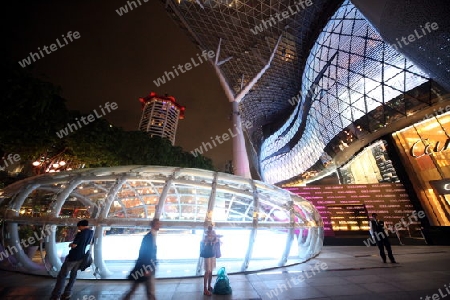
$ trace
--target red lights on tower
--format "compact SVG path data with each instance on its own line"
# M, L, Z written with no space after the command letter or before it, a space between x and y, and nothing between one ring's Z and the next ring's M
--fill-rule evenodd
M158 95L154 92L149 92L151 93L147 96L143 98L139 98L139 102L140 101L142 105L142 109L144 109L146 103L150 101L152 101L152 99L157 99L169 101L175 106L179 109L180 113L179 118L180 120L184 119L185 115L185 106L183 106L177 103L175 97L167 95L163 96Z
M150 137L157 136L169 139L174 146L176 132L178 124L178 120L184 119L185 107L177 103L175 97L167 95L163 96L158 95L154 92L151 92L148 96L138 99L141 103L143 112L139 126L139 130L148 133Z

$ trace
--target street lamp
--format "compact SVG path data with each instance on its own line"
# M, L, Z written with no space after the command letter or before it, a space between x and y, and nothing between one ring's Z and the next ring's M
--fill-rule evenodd
M38 175L38 174L58 172L65 171L69 171L75 168L83 168L85 164L80 164L80 162L72 157L66 153L67 147L55 155L51 155L53 151L48 151L47 153L40 155L40 158L32 163L34 169L34 173Z

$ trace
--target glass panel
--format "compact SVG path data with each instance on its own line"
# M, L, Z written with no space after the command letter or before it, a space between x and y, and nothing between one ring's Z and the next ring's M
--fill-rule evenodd
M248 269L249 271L264 268L268 268L271 266L275 265L280 261L285 248L286 247L287 231L282 229L275 230L260 228L262 229L258 229L253 248L252 260L250 261Z

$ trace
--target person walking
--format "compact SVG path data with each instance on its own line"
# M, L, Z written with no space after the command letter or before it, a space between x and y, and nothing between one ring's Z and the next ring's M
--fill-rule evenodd
M157 262L157 254L156 237L157 233L160 228L160 222L158 218L154 218L150 223L151 229L143 238L139 252L139 256L135 264L135 266L128 277L128 279L133 280L131 288L124 298L124 300L129 300L141 282L145 284L148 300L156 300L155 289L155 274Z
M89 229L89 225L88 220L82 220L77 223L78 231L72 243L69 244L70 249L68 255L67 255L59 273L58 274L56 283L51 295L51 300L60 299L67 275L70 271L70 276L69 281L65 288L61 299L70 299L72 292L72 288L76 280L79 267L85 253L86 248L91 242L93 238L93 230Z
M389 241L387 232L385 230L384 225L384 221L376 219L378 215L376 213L372 213L372 218L370 221L370 233L373 239L376 243L379 249L380 256L385 264L386 262L386 256L384 248L387 250L388 257L393 264L397 263L393 255L391 245Z
M216 266L215 245L218 241L218 237L213 229L212 225L209 225L206 231L202 240L202 247L200 255L204 260L204 290L203 294L209 296L211 295L213 290L212 285L212 272Z

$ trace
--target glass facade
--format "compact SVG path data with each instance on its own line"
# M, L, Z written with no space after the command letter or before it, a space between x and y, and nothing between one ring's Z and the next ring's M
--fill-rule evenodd
M125 278L137 257L142 236L148 231L149 221L156 216L162 220L162 228L158 236L159 277L193 276L202 274L199 244L206 224L213 223L218 234L222 235L222 258L229 272L236 272L261 269L306 261L320 252L323 242L323 222L318 212L311 203L300 197L272 185L223 173L194 169L148 166L126 166L109 168L77 170L65 173L53 173L26 179L8 186L0 196L1 236L1 267L32 273L56 275L68 250L67 246L76 233L75 225L80 218L88 218L95 231L94 258L95 266L80 276L93 279L92 273L101 278ZM27 256L28 248L32 243L40 247L41 257ZM28 242L33 237L34 243Z
M330 142L336 144L336 151L341 151L365 132L373 132L411 114L419 108L422 103L414 97L401 97L407 92L427 82L427 75L387 44L351 2L345 1L329 21L319 36L310 52L303 75L301 91L293 104L297 103L293 112L283 126L262 143L260 157L261 174L265 181L275 183L287 180L305 172L317 163L323 164L323 157L334 151L325 151Z

